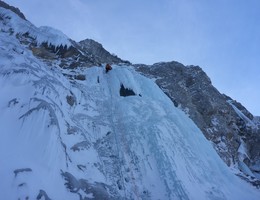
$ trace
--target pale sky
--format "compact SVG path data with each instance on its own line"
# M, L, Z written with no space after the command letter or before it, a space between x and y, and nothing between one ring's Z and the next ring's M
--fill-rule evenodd
M78 41L89 38L101 43L107 50L133 63L151 64L162 61L177 61L187 65L199 65L208 75L217 89L243 104L252 114L260 116L260 0L54 0L3 0L11 5L18 7L25 15L27 19L37 26L48 25L60 30L72 39Z

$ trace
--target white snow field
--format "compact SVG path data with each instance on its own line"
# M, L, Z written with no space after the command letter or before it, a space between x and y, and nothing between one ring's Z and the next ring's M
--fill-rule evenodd
M92 199L107 199L202 200L260 200L260 191L235 176L219 157L213 148L190 118L172 104L169 98L163 93L153 81L141 75L129 66L112 66L113 70L105 74L104 67L79 68L73 70L60 68L58 61L45 62L35 57L25 45L21 45L14 34L10 35L7 30L0 33L0 199L6 200L29 199L61 200ZM32 33L38 39L40 43L44 41L54 45L71 45L66 37L59 33L57 37L50 37L49 33L58 34L55 30L46 29L46 34L26 23L21 25L19 19L13 16L8 24L26 31L36 30ZM120 96L121 85L133 91L137 95L129 96ZM78 74L85 75L87 80L78 80L71 77ZM1 13L8 12L1 9Z

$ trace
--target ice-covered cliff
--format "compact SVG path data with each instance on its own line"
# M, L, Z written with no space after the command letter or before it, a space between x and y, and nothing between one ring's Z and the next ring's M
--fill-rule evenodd
M39 198L44 195L46 199L77 199L81 198L112 199L247 199L257 199L259 193L237 177L233 175L197 127L182 111L175 107L171 101L158 87L154 82L140 75L131 68L123 66L113 66L113 70L106 74L102 67L97 67L69 70L59 68L54 64L48 66L38 59L27 49L19 44L18 40L7 37L0 37L1 47L0 75L1 95L0 103L1 111L0 119L1 135L0 146L1 172L1 197L8 199ZM120 96L122 85L126 88L131 89L135 95L129 96ZM85 76L86 80L79 80L67 77L74 74L81 74Z
M152 80L141 75L135 68L125 64L112 65L113 70L105 74L104 65L98 66L102 53L97 57L84 50L79 44L70 40L71 48L61 48L60 38L62 34L58 31L46 31L47 37L57 33L58 39L53 42L43 41L37 42L39 28L33 27L34 32L20 32L15 24L27 23L10 11L0 8L0 98L0 199L43 199L47 200L82 199L204 199L259 199L260 193L257 189L235 176L220 158L209 141L204 136L200 130L188 116L180 109L175 107L172 101Z

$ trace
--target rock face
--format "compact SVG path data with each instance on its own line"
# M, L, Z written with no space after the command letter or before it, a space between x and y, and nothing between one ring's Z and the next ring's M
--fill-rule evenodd
M145 75L156 80L156 82L161 89L168 95L175 105L179 107L190 116L190 117L202 131L208 140L212 141L215 148L218 153L228 166L234 166L243 172L244 175L255 177L251 181L255 184L260 184L256 177L259 177L260 167L259 163L260 157L260 133L259 124L254 120L254 116L244 107L239 103L233 100L229 97L219 92L211 83L210 79L200 67L196 66L185 66L177 62L168 62L166 63L158 63L151 66L141 65L136 65L136 69ZM242 147L245 150L242 152Z
M105 50L101 44L91 39L86 39L84 40L79 42L80 46L84 51L85 52L89 52L90 54L91 55L96 58L96 60L100 63L109 63L113 64L122 63L127 63L131 64L129 62L121 60L121 59L114 55L112 55L106 50Z
M78 43L74 41L70 40L72 45L68 47L60 45L61 46L55 46L51 44L49 45L46 43L38 44L32 39L27 35L23 35L19 37L21 41L25 41L29 43L33 53L40 58L51 61L54 59L60 61L60 67L73 69L79 67L101 66L104 63L117 64L121 63L130 64L130 61L125 61L111 54L106 50L102 46L102 45L98 43L93 40L87 39L82 41Z

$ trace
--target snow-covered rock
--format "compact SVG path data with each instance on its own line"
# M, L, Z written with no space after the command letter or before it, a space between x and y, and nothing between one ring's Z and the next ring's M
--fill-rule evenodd
M96 65L100 65L103 63L111 63L109 64L118 63L125 63L130 64L130 61L125 61L121 59L116 56L111 54L102 47L102 45L92 40L87 39L78 43L68 38L65 34L58 30L54 28L45 26L39 27L35 26L24 18L20 16L22 13L15 13L11 11L16 9L14 8L10 10L7 4L1 3L0 6L0 30L11 35L15 35L18 40L23 44L28 46L32 50L33 54L39 58L43 59L50 62L54 59L59 62L59 66L63 68L71 68L91 66Z
M47 43L48 45L61 46L67 46L67 47L71 46L71 42L70 42L68 37L60 31L50 27L46 27L46 26L38 28L28 21L24 20L17 15L11 11L0 7L0 11L2 20L0 21L1 23L1 31L7 32L11 29L13 34L28 34L28 35L36 40L37 44Z

